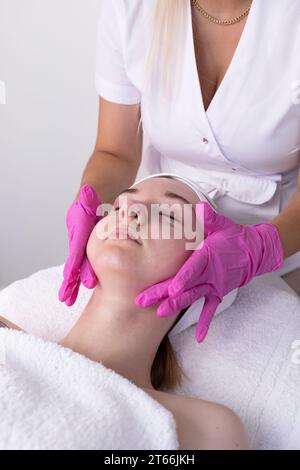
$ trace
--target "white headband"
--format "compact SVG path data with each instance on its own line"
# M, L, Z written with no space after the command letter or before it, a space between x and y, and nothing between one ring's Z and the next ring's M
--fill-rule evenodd
M205 298L201 297L192 304L168 334L168 337L172 337L198 322L204 304ZM201 201L204 201L210 204L214 210L218 210L215 203L200 186L188 178L180 176L174 173L156 173L142 178L134 183L131 188L141 182L151 178L169 176L181 181L190 187L197 195ZM224 296L222 301L216 310L215 315L219 314L233 303L237 295L238 287Z
M147 176L135 182L131 187L131 188L135 186L137 184L143 181L150 179L150 178L159 177L169 176L181 181L191 188L197 195L201 201L204 201L208 203L216 210L217 208L216 204L200 186L191 180L185 177L180 176L174 173L170 173L164 172L166 173L158 173Z

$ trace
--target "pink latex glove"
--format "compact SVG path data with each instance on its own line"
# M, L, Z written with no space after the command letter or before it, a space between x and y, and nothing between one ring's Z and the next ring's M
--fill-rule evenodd
M251 226L245 226L238 224L229 218L214 211L208 203L199 200L196 206L197 219L204 222L204 240L193 252L174 277L169 278L142 291L136 298L136 305L146 307L163 299L157 310L158 316L169 316L178 313L203 295L205 299L202 311L199 315L199 319L196 330L196 341L201 342L205 338L214 314L219 304L227 293L250 282L253 277L277 270L283 265L284 258L282 244L276 227L271 223L261 223Z
M95 274L86 255L86 246L90 235L93 229L101 217L96 215L97 209L101 203L95 190L89 185L84 185L80 191L79 198L71 204L67 212L66 221L69 240L69 256L65 264L63 274L64 279L59 291L59 300L66 303L67 307L73 305L76 300L81 282L88 288L94 288L98 282Z

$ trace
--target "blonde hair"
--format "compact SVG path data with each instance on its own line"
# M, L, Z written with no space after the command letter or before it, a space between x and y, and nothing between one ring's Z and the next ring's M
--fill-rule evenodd
M189 0L156 0L156 2L150 20L150 37L146 54L145 64L143 72L141 90L145 94L157 76L160 82L156 81L155 86L151 88L157 90L155 97L158 101L158 109L160 109L163 95L169 103L177 90L182 76L183 68L179 66L182 56L186 37L185 32L186 21L188 10L188 4ZM142 122L142 118L140 118L137 131L138 135Z

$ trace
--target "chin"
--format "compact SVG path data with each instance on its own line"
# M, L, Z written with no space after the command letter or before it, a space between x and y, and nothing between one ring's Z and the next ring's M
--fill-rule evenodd
M138 279L141 275L141 269L139 269L139 265L143 259L137 251L135 255L135 247L131 248L131 244L135 242L128 242L124 240L119 241L115 240L107 240L101 243L101 249L98 245L96 252L91 245L87 251L88 258L97 277L101 280L101 273L109 271L114 271L128 278L132 276L134 279Z

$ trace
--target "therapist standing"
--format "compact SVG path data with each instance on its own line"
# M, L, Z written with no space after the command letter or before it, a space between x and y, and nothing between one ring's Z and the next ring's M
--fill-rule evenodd
M300 27L300 0L102 0L98 22L95 84L99 97L99 119L96 143L81 180L81 190L67 212L67 225L69 237L69 256L64 268L64 278L59 293L60 300L71 306L75 302L81 282L88 288L94 288L97 281L85 253L88 238L99 218L95 212L100 203L112 203L119 193L133 184L137 177L160 172L173 172L188 177L201 185L217 203L219 215L204 203L197 206L197 214L204 210L205 241L202 249L194 251L175 277L147 289L136 298L137 305L146 306L163 300L157 312L161 316L174 314L201 296L205 296L205 303L199 319L196 335L198 342L204 339L216 309L226 293L249 282L253 277L267 272L300 269Z

